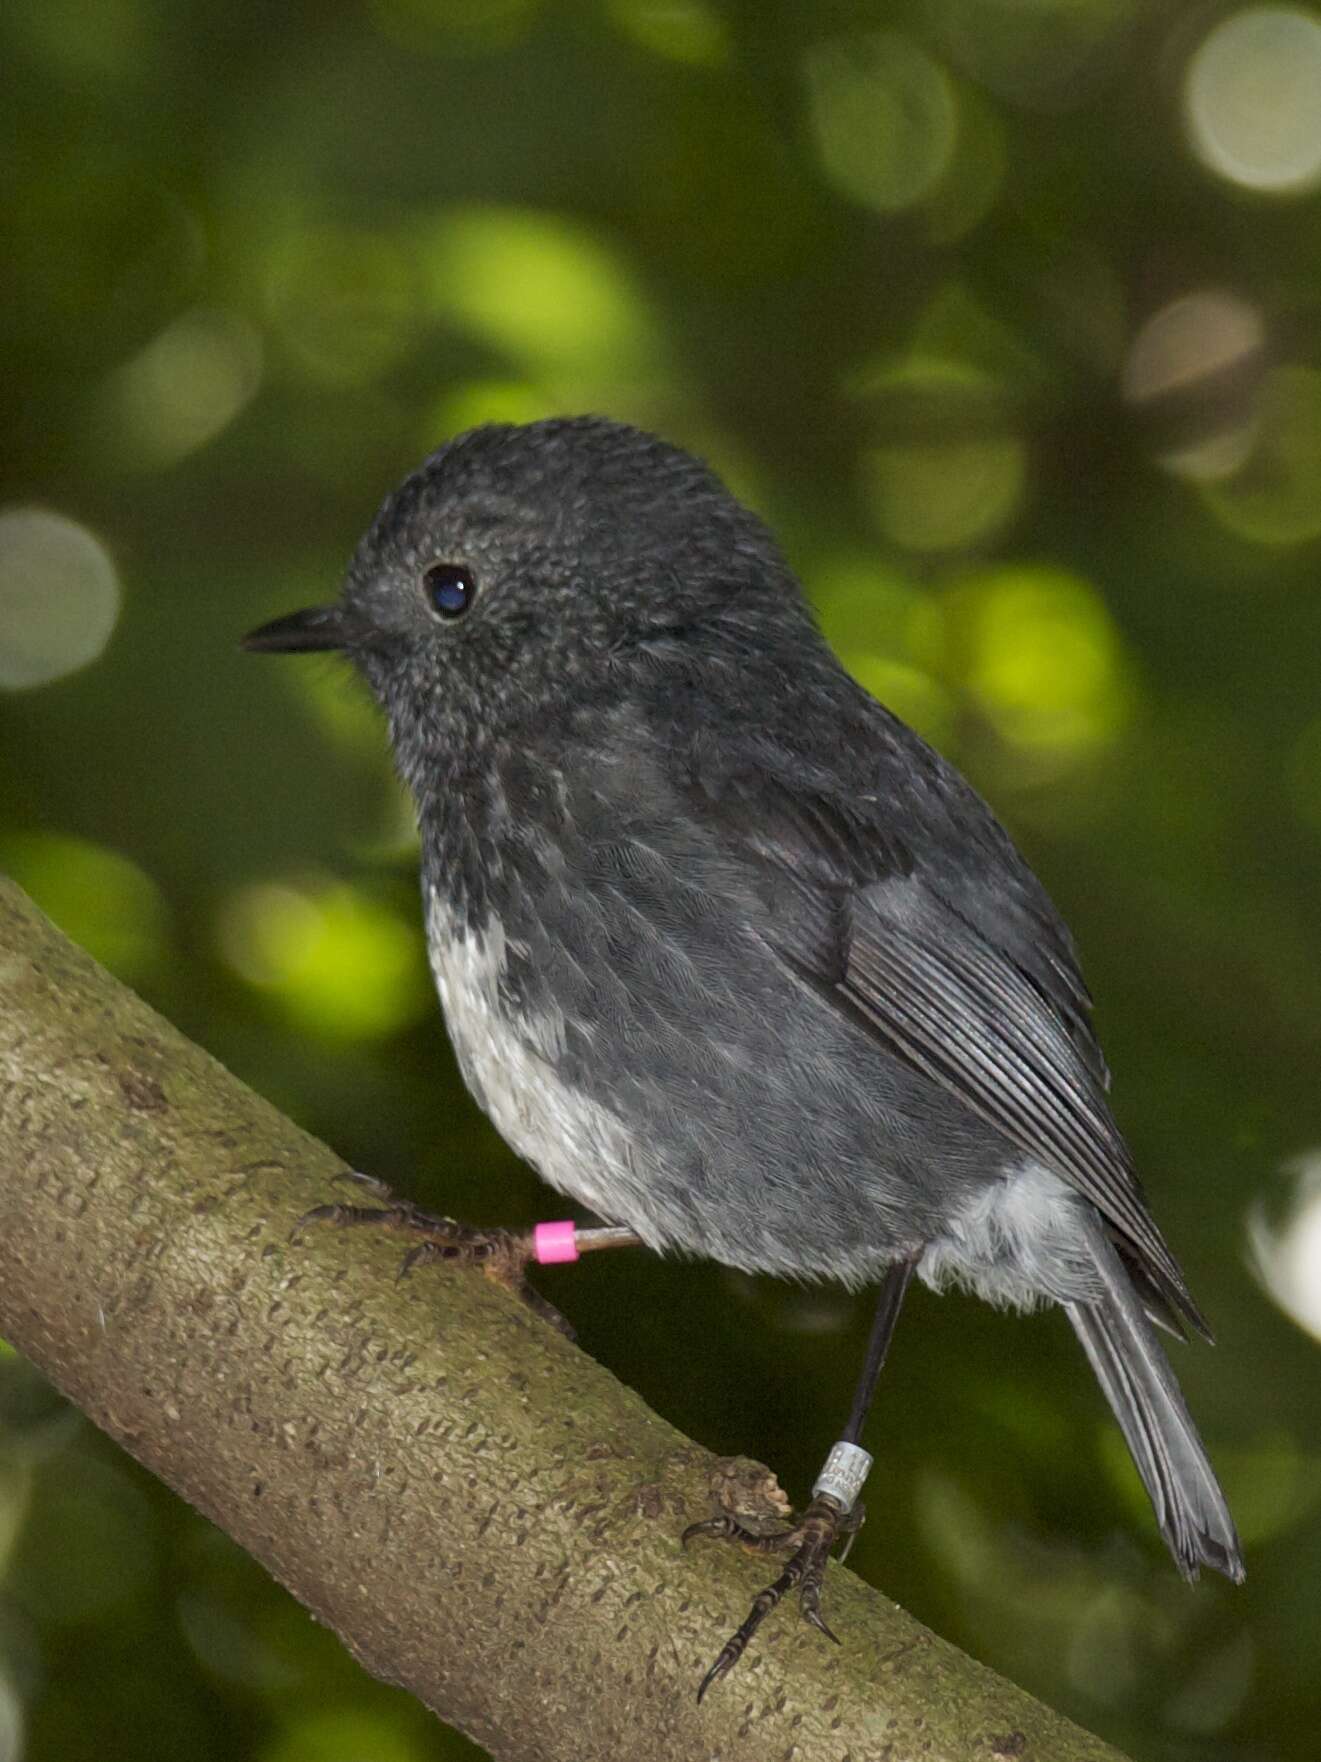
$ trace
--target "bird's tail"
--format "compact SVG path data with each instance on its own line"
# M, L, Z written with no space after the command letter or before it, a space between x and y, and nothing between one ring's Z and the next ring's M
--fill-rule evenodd
M1105 1291L1097 1301L1067 1304L1067 1312L1117 1419L1153 1505L1160 1529L1184 1577L1194 1580L1205 1563L1237 1583L1245 1577L1239 1542L1224 1496L1170 1366L1117 1253L1098 1227L1092 1246Z

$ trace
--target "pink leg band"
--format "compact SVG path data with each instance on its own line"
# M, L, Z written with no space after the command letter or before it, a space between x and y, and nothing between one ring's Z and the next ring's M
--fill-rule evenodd
M533 1230L534 1248L534 1257L539 1264L545 1265L577 1261L580 1252L576 1242L576 1224L571 1220L538 1223Z

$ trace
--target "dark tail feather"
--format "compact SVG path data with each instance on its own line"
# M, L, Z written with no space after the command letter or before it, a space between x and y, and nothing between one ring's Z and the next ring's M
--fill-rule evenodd
M1245 1577L1239 1542L1227 1504L1170 1366L1116 1251L1098 1227L1092 1246L1106 1292L1097 1302L1067 1305L1067 1313L1119 1423L1154 1508L1159 1527L1183 1575L1193 1580L1204 1563L1238 1583Z

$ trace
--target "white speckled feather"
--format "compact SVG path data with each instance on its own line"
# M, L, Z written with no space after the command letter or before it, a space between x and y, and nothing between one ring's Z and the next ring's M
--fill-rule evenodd
M533 1016L515 1012L500 994L508 957L503 926L493 918L480 933L460 928L448 903L433 887L427 897L428 944L432 970L456 1057L466 1084L504 1139L556 1189L571 1196L604 1219L629 1224L650 1246L661 1248L670 1240L666 1217L657 1210L657 1196L635 1154L634 1139L615 1114L559 1079L552 1063L563 1042L564 1024L558 1013Z

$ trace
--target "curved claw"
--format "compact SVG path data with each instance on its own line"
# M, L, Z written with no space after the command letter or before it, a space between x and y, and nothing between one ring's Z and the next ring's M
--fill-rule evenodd
M403 1257L396 1272L396 1282L401 1281L409 1276L419 1260L423 1258L427 1244L423 1244L409 1250Z
M695 1522L686 1527L679 1538L681 1547L686 1549L690 1541L702 1536L718 1539L734 1539L737 1526L733 1519L726 1515L720 1515L709 1519Z
M375 1210L367 1211L363 1208L349 1206L342 1203L331 1202L312 1207L297 1218L290 1235L297 1236L307 1225L325 1222L341 1225L373 1220L377 1214Z
M521 1299L523 1303L544 1321L571 1341L577 1340L576 1331L566 1318L524 1279L510 1284L509 1288Z
M393 1196L387 1184L380 1178L359 1170L345 1168L336 1172L333 1178L338 1181L350 1183L367 1189L386 1201L393 1202Z
M709 1688L729 1672L742 1654L743 1647L736 1648L732 1640L722 1648L720 1653L701 1681L696 1693L696 1701L700 1704Z
M761 1552L793 1549L781 1575L757 1595L745 1620L727 1641L699 1685L698 1700L739 1662L764 1619L775 1609L789 1591L798 1588L801 1615L834 1644L842 1643L820 1615L820 1596L826 1565L833 1545L846 1524L850 1535L855 1529L832 1498L823 1495L814 1499L797 1524L769 1538L744 1531L736 1519L725 1515L688 1526L681 1539L684 1544L697 1534L749 1542Z
M800 1593L800 1609L804 1618L822 1634L837 1645L842 1644L838 1636L828 1625L820 1613L819 1602L819 1585L804 1585Z

